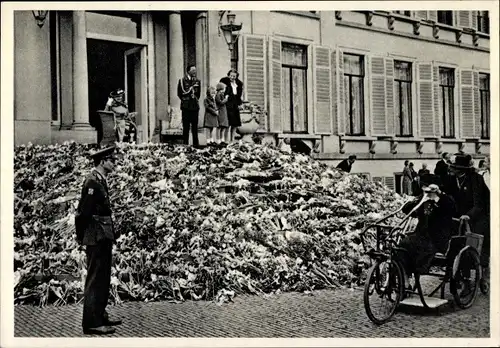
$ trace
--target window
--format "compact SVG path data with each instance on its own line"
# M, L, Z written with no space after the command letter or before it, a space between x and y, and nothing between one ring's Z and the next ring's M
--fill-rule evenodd
M284 132L295 132L304 133L308 131L307 122L307 47L288 43L282 43L282 91L283 95L282 102L282 109L284 114L283 125Z
M440 23L452 26L453 24L453 11L437 11L437 19L438 23Z
M364 61L363 56L348 54L344 54L344 69L345 113L349 120L347 133L350 135L365 135L364 118Z
M480 32L484 33L489 34L489 12L487 11L477 11L477 22L478 28L476 29Z
M234 45L232 50L231 51L231 69L235 69L238 70L239 51L238 50L238 37L237 35L233 35L233 39Z
M481 124L481 138L486 139L490 139L490 90L489 86L490 82L490 78L489 74L480 73L479 76L480 100Z
M410 17L411 15L411 11L403 11L397 10L395 11L391 11L394 13Z
M439 67L439 78L441 98L441 103L439 111L442 118L442 123L441 136L447 138L451 138L455 136L454 125L454 69L450 68L443 68Z
M412 83L412 66L410 62L394 61L394 69L395 107L396 119L399 121L396 125L396 136L412 136L412 91L411 87Z

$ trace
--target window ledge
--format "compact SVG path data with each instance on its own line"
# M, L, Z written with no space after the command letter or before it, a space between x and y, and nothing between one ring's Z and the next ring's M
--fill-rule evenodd
M438 22L433 22L435 26L441 28L439 29L444 29L456 32L462 32L463 30L464 29L454 26L453 26Z
M486 144L490 144L490 139L477 139L477 143Z
M393 17L398 20L412 23L416 23L420 22L420 19L413 17L400 14L394 13L390 11L374 11L376 15L387 17Z
M460 143L465 141L464 139L452 138L438 138L437 140L438 142L447 143Z
M306 11L291 11L277 10L275 10L270 12L273 12L285 14L289 14L304 17L315 19L320 19L320 17L319 13L313 13Z
M372 141L377 140L377 137L367 136L358 136L344 135L340 135L340 137L342 140L361 141Z
M424 138L410 137L399 137L395 136L393 140L400 142L421 142L425 141Z
M321 139L321 135L310 134L290 133L278 133L277 135L278 139L292 138L299 139Z

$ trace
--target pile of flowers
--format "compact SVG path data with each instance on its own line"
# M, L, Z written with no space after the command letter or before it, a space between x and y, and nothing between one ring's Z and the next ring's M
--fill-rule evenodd
M359 284L362 280L369 261L363 253L359 233L367 221L372 221L401 204L402 198L380 183L372 182L361 176L345 174L307 156L285 153L270 145L258 145L239 142L222 149L208 148L199 151L190 147L161 144L123 145L117 149L119 159L115 171L108 178L116 228L122 233L114 247L114 259L112 273L112 301L135 300L211 300L222 302L239 293L263 294L279 291L302 291ZM74 216L84 178L92 168L88 146L71 143L61 145L41 146L28 145L15 148L15 205L14 234L15 303L48 304L65 304L81 300L86 272L84 249L75 241Z

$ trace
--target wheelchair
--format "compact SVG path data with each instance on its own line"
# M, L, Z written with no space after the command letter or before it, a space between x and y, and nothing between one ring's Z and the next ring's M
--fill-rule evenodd
M453 218L453 224L459 224L458 233L452 236L448 243L446 254L436 253L427 274L414 274L414 284L405 284L404 269L399 257L405 250L397 246L402 238L413 231L417 222L416 218L401 213L404 206L373 223L366 225L360 235L364 251L370 258L371 265L365 282L363 299L366 314L373 323L380 325L390 320L395 313L398 306L403 305L428 309L437 308L449 302L445 297L445 287L447 283L455 303L459 308L466 309L472 306L480 288L483 293L487 293L486 287L482 285L482 269L480 263L480 258L483 236L471 232L468 222ZM420 277L425 275L436 277L442 282L428 294L424 294L421 284ZM440 297L434 296L440 290ZM384 304L377 305L377 300Z

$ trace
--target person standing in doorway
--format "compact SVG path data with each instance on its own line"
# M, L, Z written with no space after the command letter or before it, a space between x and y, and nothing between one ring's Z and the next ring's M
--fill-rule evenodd
M112 258L112 247L114 242L119 236L113 225L112 214L107 182L107 175L113 171L115 159L113 155L115 147L109 147L95 153L91 156L95 167L85 180L75 218L75 225L77 241L81 244L86 246L87 270L84 292L83 319L82 324L84 334L92 334L101 335L112 334L116 330L110 326L121 324L121 320L113 320L109 318L106 308L109 296L111 276Z
M193 140L193 146L197 148L199 147L198 132L198 122L200 91L200 87L201 83L199 79L196 78L196 68L194 65L190 65L186 70L186 75L178 81L177 95L181 100L182 121L183 127L183 138L184 144L189 145L189 130L191 129Z
M357 159L356 155L350 155L348 159L345 159L338 164L336 168L340 169L345 172L348 173L350 173L352 166L356 160Z
M242 103L243 83L239 79L239 73L234 69L232 69L228 72L227 77L223 77L220 82L226 85L225 93L224 94L228 96L228 100L226 106L227 113L230 130L230 141L233 142L236 134L236 129L241 126L240 107Z

